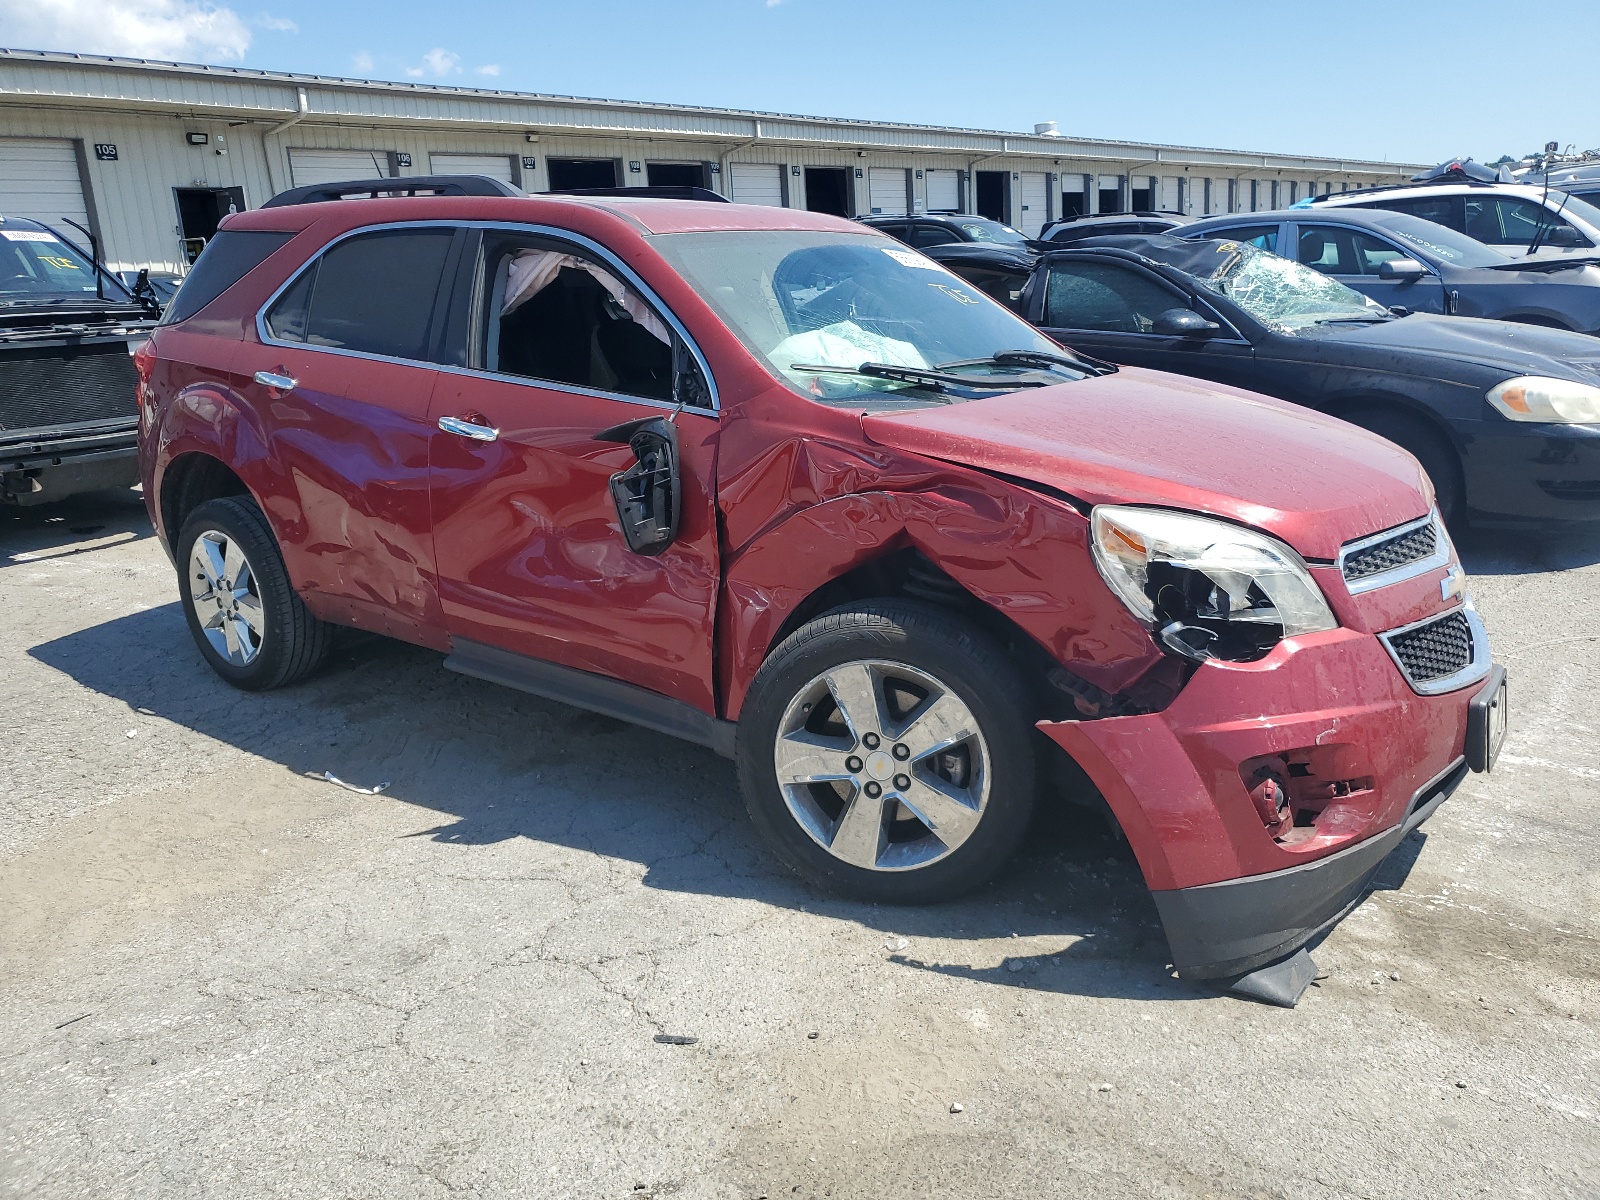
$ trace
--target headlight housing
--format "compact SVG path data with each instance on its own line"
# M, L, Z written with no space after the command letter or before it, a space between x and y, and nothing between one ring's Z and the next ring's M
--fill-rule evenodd
M1139 619L1150 626L1165 649L1194 660L1253 661L1265 656L1281 638L1336 628L1337 623L1304 561L1293 549L1274 539L1219 520L1158 509L1103 504L1091 510L1092 550L1096 565L1108 585Z
M1575 381L1544 377L1519 377L1504 381L1487 392L1487 399L1499 412L1513 421L1559 423L1600 424L1600 387Z

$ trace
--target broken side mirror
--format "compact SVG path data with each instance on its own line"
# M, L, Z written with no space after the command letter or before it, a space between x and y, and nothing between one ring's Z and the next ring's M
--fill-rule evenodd
M155 313L159 314L162 307L149 278L149 268L140 268L130 290L133 297Z
M631 551L646 555L659 555L675 540L679 526L681 487L676 426L671 419L654 417L624 423L596 434L594 440L628 445L635 456L635 465L610 477L610 487L623 535Z
M1190 309L1173 307L1160 313L1154 318L1151 332L1160 336L1195 338L1209 338L1221 332L1221 326Z
M1550 227L1546 232L1541 244L1550 247L1565 247L1570 248L1588 246L1587 241L1575 227L1563 224Z
M1400 258L1380 262L1378 274L1381 281L1408 282L1417 280L1428 274L1427 269L1420 261L1409 258Z

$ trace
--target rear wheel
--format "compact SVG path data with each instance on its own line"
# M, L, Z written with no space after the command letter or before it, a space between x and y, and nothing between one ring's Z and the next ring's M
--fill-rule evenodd
M278 545L260 509L247 497L227 497L200 504L184 522L175 548L181 597L192 636L206 661L225 681L244 690L265 690L291 683L314 670L328 654L331 627L312 616L290 584Z
M931 606L889 601L834 611L803 626L775 650L753 683L740 723L737 755L741 784L752 821L784 862L814 884L831 891L882 903L927 903L956 895L987 880L1015 850L1031 817L1035 772L1030 723L1021 699L1029 691L1002 649L949 614Z
M1433 485L1439 510L1447 523L1456 524L1465 514L1464 486L1459 456L1444 435L1421 420L1405 413L1366 409L1347 415L1347 420L1400 446L1417 458Z

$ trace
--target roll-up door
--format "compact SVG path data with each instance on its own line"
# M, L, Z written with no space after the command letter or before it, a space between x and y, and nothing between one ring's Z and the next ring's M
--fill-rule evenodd
M497 155L474 155L435 153L430 155L430 170L433 175L485 175L510 184L515 182L510 157Z
M67 218L88 227L89 221L75 145L71 140L59 139L0 138L0 215L28 218L59 226ZM81 241L81 236L69 226L59 231L70 240Z
M784 207L782 166L777 164L733 163L729 166L730 176L730 199L737 203Z
M907 172L901 168L875 168L869 168L869 192L870 212L875 215L903 215L907 213Z
M1161 177L1159 202L1157 206L1161 211L1176 212L1180 211L1179 177Z
M1022 210L1020 216L1020 231L1030 238L1038 236L1048 217L1048 177L1045 173L1025 172L1021 174L1020 191Z
M926 194L927 198L926 207L928 212L959 212L962 208L960 196L959 171L954 170L939 169L925 171Z
M389 172L386 152L371 150L292 149L288 151L293 185L299 186L387 177Z

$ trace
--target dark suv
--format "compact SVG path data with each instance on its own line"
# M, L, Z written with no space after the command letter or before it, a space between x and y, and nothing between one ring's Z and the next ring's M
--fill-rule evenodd
M980 216L950 213L928 213L909 216L865 216L858 219L861 223L910 245L920 248L959 243L971 243L1025 247L1028 241L1025 235L1011 226Z
M1503 682L1415 460L1355 427L1236 390L1080 360L924 256L855 222L774 208L652 199L467 196L283 205L227 218L140 358L145 501L176 563L181 601L200 653L223 678L247 690L281 686L317 667L336 624L374 631L446 652L446 667L628 719L733 755L753 823L784 862L821 887L883 901L938 901L991 876L1020 842L1040 793L1108 804L1139 860L1183 972L1218 977L1265 970L1289 1002L1307 980L1298 947L1357 903L1379 862L1474 769L1490 767L1505 714Z

